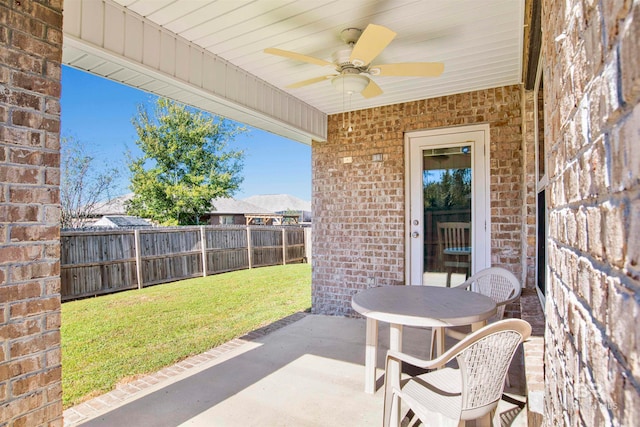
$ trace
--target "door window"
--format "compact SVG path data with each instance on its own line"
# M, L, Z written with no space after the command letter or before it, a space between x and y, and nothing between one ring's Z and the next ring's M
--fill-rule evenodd
M423 150L423 192L424 214L423 226L424 246L423 281L441 284L442 280L449 286L461 283L468 277L471 270L472 249L471 245L472 165L471 145L435 149Z

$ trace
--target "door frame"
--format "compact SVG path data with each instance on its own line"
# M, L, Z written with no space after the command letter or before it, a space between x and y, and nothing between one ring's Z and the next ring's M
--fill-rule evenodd
M472 215L484 217L484 227L480 224L475 224L471 239L473 249L472 254L472 273L491 266L491 218L490 183L490 125L482 124L406 132L404 137L405 173L405 284L411 284L412 253L411 248L412 239L411 212L412 197L411 192L411 169L412 165L411 154L412 140L414 144L418 138L459 135L461 143L466 142L464 133L475 132L482 132L484 140L481 144L483 152L482 166L485 170L482 175L474 173L472 184L472 193L474 197L472 204ZM474 250L479 247L476 240L488 242L484 251ZM476 165L477 161L471 164ZM421 237L424 243L424 236Z

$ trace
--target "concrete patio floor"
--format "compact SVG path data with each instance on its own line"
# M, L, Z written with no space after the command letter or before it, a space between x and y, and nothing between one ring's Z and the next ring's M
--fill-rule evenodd
M373 395L364 393L364 354L365 320L299 313L295 315L154 374L140 378L113 391L65 411L65 426L203 426L339 426L376 426L382 424L383 392L382 388L384 356L388 347L389 327L383 323L380 327L378 361L378 391ZM430 334L427 330L404 328L404 351L425 358ZM526 426L526 414L517 406L503 401L498 412L502 425ZM520 365L516 359L511 371L511 396L524 402Z

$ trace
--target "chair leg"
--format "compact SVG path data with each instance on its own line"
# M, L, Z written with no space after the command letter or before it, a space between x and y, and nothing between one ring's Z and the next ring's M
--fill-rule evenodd
M396 403L397 401L399 406L399 400L393 390L389 390L385 389L384 401L383 414L383 427L399 427L400 407L396 408Z
M436 342L436 332L435 328L432 328L431 331L431 338L430 343L429 356L430 360L433 360L434 359L434 355Z

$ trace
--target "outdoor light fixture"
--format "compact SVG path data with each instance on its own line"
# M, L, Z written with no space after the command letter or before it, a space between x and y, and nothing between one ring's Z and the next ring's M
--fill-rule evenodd
M354 93L359 93L363 91L368 85L369 81L368 77L357 74L342 74L335 77L331 80L332 85L340 92L345 93L350 95Z

